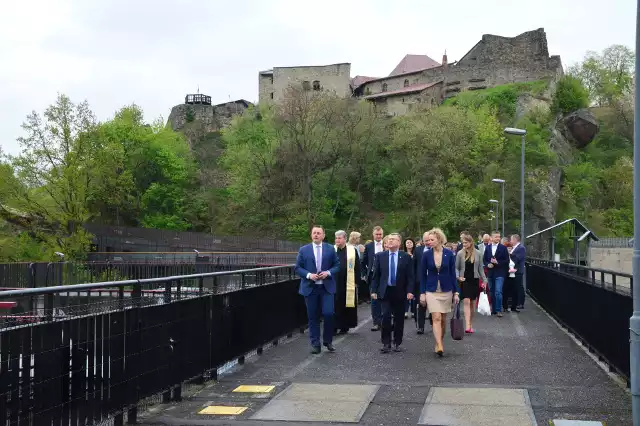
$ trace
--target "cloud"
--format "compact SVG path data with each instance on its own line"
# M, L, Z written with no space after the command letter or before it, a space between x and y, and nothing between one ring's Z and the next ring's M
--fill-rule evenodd
M172 106L182 102L186 93L194 92L198 86L216 102L242 98L252 101L257 100L257 72L275 66L352 62L352 75L386 76L406 53L427 54L439 61L446 48L450 62L458 59L486 33L510 36L542 27L546 29L550 54L561 54L565 65L580 60L587 50L600 50L615 43L633 46L635 8L632 2L610 2L605 9L595 0L585 0L578 6L570 0L539 0L525 11L514 7L512 0L486 0L481 3L458 0L445 4L420 0L335 0L315 1L273 0L199 1L135 0L22 0L4 5L0 21L0 145L6 151L15 153L18 149L15 138L21 134L20 124L31 110L43 111L61 91L76 101L87 99L100 119L108 119L120 107L134 102L143 107L148 121L160 115L166 118Z

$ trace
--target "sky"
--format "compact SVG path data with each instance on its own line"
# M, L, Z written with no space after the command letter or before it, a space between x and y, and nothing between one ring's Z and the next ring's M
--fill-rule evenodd
M258 96L258 72L276 66L315 65L350 62L352 75L387 76L406 53L428 55L440 62L445 49L450 63L460 58L486 33L510 37L543 27L546 31L550 55L559 54L565 67L581 60L587 51L600 51L613 44L622 44L634 49L636 5L633 0L545 0L518 2L514 0L451 0L447 2L427 0L239 0L230 1L220 0L2 0L0 19L0 146L7 153L16 154L20 151L16 138L22 135L21 123L31 111L43 112L59 93L67 94L75 103L87 100L99 120L109 120L120 107L134 103L142 107L149 122L159 117L167 119L172 106L183 103L185 94L198 91L210 95L214 104L236 99L256 101Z

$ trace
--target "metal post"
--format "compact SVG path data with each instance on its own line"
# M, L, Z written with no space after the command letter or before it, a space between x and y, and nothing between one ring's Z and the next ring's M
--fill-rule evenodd
M521 152L521 200L520 207L521 213L520 234L522 240L525 235L524 225L525 199L525 135L522 135Z
M640 301L640 128L640 92L638 88L638 70L640 66L640 55L636 54L635 63L635 74L634 101L635 105L634 134L634 168L633 172L634 186L634 217L633 282L633 314L630 320L630 380L632 400L633 426L640 426ZM638 0L636 14L636 52L640 51L640 0Z
M501 216L502 214L502 236L505 237L505 205L504 192L505 186L505 182L501 182L501 195L502 211Z

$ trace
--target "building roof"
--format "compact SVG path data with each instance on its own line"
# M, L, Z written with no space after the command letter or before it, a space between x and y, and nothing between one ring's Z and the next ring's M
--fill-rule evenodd
M388 76L394 76L413 72L440 66L441 64L426 55L419 55L407 54L394 69Z
M355 88L366 82L377 79L377 77L373 77L363 76L358 75L351 79L351 85L354 89Z
M242 104L246 107L248 108L248 107L253 105L252 103L243 99L237 99L239 100L234 100L221 103L214 105L217 106L224 106L224 105L237 103Z
M376 94L365 96L364 99L376 99L407 94L413 93L420 92L437 84L443 82L440 80L438 81L429 83L417 84L405 87L396 90L378 93Z

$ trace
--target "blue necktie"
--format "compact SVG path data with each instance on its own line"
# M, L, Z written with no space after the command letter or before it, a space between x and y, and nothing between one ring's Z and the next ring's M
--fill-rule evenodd
M393 253L390 253L391 258L390 261L390 284L391 286L395 286L396 280L396 270L395 257L395 253L391 252Z

